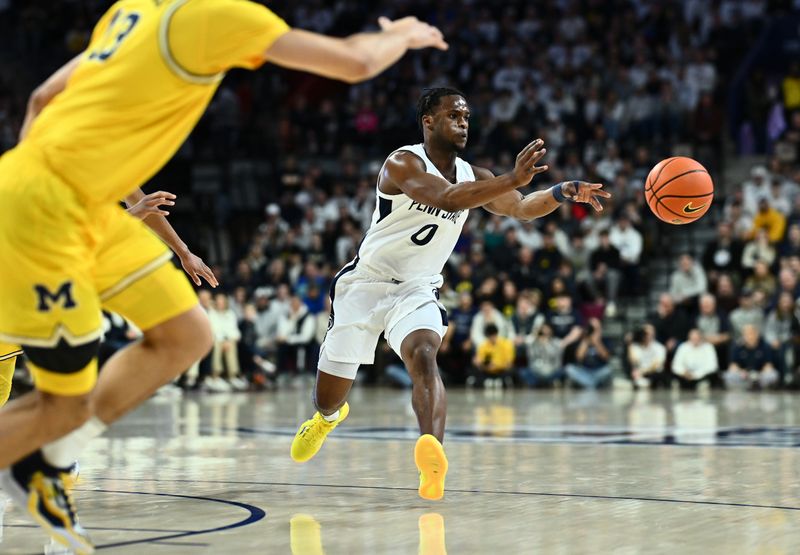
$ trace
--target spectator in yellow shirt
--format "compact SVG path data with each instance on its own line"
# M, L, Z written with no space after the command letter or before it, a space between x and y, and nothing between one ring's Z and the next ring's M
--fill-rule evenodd
M485 340L479 345L474 360L474 364L477 371L476 379L470 380L473 384L477 381L483 382L487 386L491 385L501 387L505 379L510 377L513 369L515 358L515 347L513 341L500 336L497 326L489 323L484 329Z
M751 234L754 238L760 229L766 229L770 243L774 244L779 242L783 239L786 226L786 220L785 216L775 209L771 207L767 199L763 198L759 201L759 210L755 216L753 222L753 227Z

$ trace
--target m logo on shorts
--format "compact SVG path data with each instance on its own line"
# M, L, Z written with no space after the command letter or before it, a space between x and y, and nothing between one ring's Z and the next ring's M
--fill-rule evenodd
M73 297L71 280L62 284L55 293L51 292L46 286L38 284L34 286L36 292L38 297L38 303L37 310L41 312L49 312L53 306L59 304L65 309L69 309L74 308L77 304Z

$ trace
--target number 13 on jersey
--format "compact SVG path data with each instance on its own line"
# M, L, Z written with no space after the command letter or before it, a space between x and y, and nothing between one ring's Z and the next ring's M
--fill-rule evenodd
M140 14L136 12L125 13L124 10L119 10L113 16L102 38L89 54L88 59L103 62L107 60L116 52L123 42L133 31L140 19Z

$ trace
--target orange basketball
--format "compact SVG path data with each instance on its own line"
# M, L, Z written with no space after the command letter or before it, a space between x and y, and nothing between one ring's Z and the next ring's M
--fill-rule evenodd
M661 161L651 170L647 178L644 189L645 199L652 212L660 219L665 222L678 225L690 223L702 217L709 209L713 200L714 186L711 178L706 169L699 162L687 157L673 157Z

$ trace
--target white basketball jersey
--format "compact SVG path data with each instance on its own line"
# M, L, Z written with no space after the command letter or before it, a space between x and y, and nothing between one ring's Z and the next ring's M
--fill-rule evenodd
M376 205L371 224L359 249L358 266L374 274L399 281L440 274L456 244L468 215L468 210L450 212L414 201L403 193L392 195L385 194L377 187ZM410 151L425 161L427 173L444 178L427 156L422 144L401 147L396 151ZM456 182L476 181L471 165L460 158L456 158Z

